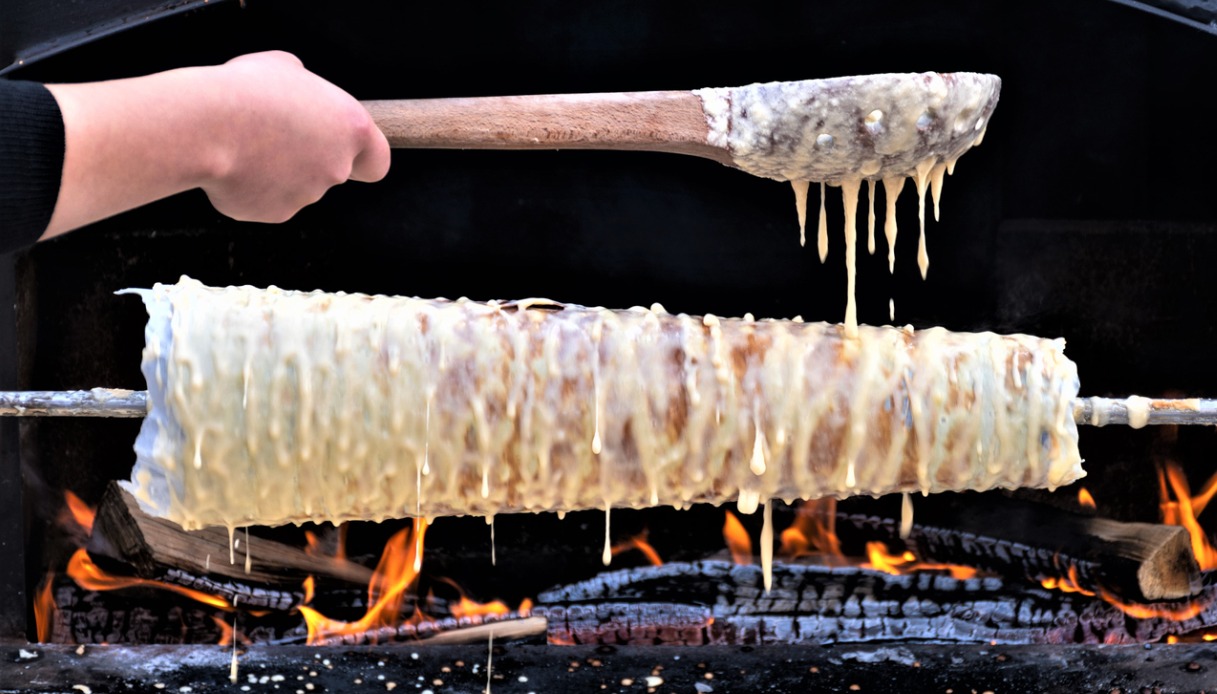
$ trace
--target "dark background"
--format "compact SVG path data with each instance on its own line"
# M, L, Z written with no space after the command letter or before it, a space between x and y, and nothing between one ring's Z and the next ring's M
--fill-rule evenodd
M879 72L988 71L1003 77L1002 97L983 146L965 155L945 187L941 223L926 223L931 265L927 282L916 271L916 198L907 189L901 202L896 274L889 277L881 233L876 255L859 257L859 319L884 324L892 296L900 324L1064 336L1081 373L1083 395L1217 396L1217 304L1213 269L1217 258L1217 147L1210 104L1217 73L1217 35L1108 0L1049 1L656 3L645 0L587 3L546 0L492 4L251 0L175 4L165 19L106 23L126 29L56 54L11 25L0 34L39 47L7 76L48 81L83 81L129 76L274 48L295 52L307 66L360 98L408 98L693 88ZM218 216L199 192L179 196L46 243L17 259L17 388L144 387L139 369L144 313L137 299L113 296L114 290L190 275L207 283L493 299L535 296L615 308L657 302L676 312L841 321L845 302L843 243L834 230L827 264L821 265L812 246L801 249L790 187L687 156L644 153L398 151L384 183L343 185L283 226L240 224ZM1180 458L1198 486L1217 465L1216 432L1192 429L1170 443L1161 430L1086 429L1081 433L1090 486L1105 514L1156 521L1154 456ZM60 420L26 424L23 451L31 497L67 487L94 501L107 480L127 476L138 422ZM828 199L830 229L839 229L842 208L835 190ZM18 17L39 14L27 2L15 4Z

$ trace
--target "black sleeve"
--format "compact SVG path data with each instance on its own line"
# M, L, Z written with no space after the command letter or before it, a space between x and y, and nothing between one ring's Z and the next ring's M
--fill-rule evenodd
M0 253L7 253L33 244L46 229L58 197L64 156L65 138L62 117L56 101L45 87L38 83L0 80Z

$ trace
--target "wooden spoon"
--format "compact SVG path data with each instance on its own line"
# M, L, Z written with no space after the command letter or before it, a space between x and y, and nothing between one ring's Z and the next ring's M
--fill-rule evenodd
M674 91L377 101L363 102L394 148L514 149L598 149L659 151L700 156L765 177L781 180L837 182L849 179L909 176L925 161L951 162L981 139L1000 93L999 77L973 73L877 75L748 85L744 87Z

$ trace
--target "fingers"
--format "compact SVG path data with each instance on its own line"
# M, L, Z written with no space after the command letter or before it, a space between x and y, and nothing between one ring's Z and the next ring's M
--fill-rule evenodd
M247 54L239 56L228 61L230 63L236 63L260 61L272 61L298 68L303 68L303 63L298 57L291 53L279 50L272 50Z
M368 120L369 128L364 135L364 146L354 159L350 176L350 180L365 182L376 182L384 178L389 169L391 161L391 151L385 135L372 123L369 115Z
M229 91L241 95L221 103L238 103L240 117L227 145L233 163L216 179L202 186L220 212L242 221L283 222L302 208L317 201L330 187L351 180L365 182L379 181L387 174L391 161L389 143L361 103L340 88L307 70L295 56L280 51L245 55L230 61L231 68L223 68Z

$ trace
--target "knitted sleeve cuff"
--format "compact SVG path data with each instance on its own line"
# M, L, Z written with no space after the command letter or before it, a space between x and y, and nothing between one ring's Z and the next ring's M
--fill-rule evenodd
M0 80L0 253L7 253L33 244L46 229L58 198L65 150L64 126L58 104L49 90L39 83Z

